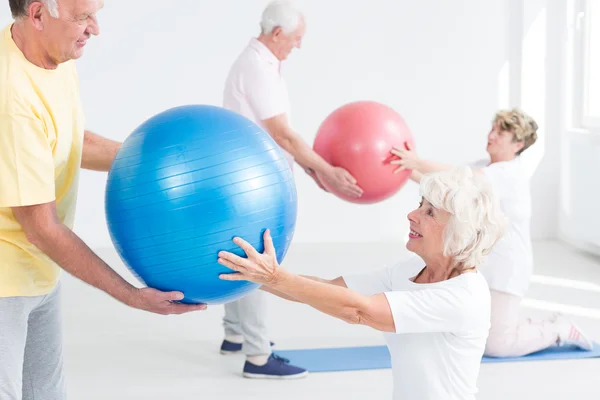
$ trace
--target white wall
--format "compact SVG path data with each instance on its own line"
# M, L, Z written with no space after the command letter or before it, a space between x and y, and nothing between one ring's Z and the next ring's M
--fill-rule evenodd
M597 210L600 197L600 181L597 174L600 169L600 134L565 130L563 166L564 170L561 183L561 191L559 235L564 240L581 249L600 254L600 215Z
M291 97L293 126L312 144L317 128L326 115L345 102L364 99L377 100L394 108L403 115L414 133L420 154L425 157L451 163L460 163L483 156L490 119L497 108L515 105L521 100L520 31L526 31L531 19L520 11L521 0L429 0L413 1L371 0L367 2L335 0L299 0L307 15L308 30L301 50L294 53L283 66ZM101 35L89 42L85 55L79 62L79 72L88 128L111 138L122 140L146 118L169 107L189 103L220 104L223 83L230 64L252 35L257 33L259 17L266 0L178 0L176 9L163 1L133 0L121 1L105 0L105 8L100 12ZM416 185L410 183L394 198L377 205L362 206L346 203L322 192L298 168L299 214L296 237L297 242L359 242L399 240L406 230L406 215L418 202ZM104 174L84 172L81 185L76 231L92 246L110 246L103 211ZM556 205L550 202L534 210L533 232L535 237L549 237L555 234ZM533 200L556 198L556 186L535 174ZM0 21L8 21L8 7L0 8Z
M571 1L562 0L558 2L563 12L560 21L560 28L562 32L560 51L550 61L562 66L560 78L562 96L560 98L562 123L561 148L561 164L558 236L576 247L600 255L600 215L597 211L600 198L600 182L596 175L600 168L600 130L580 129L578 118L576 114L582 100L580 85L583 81L581 50L578 36L580 31L576 22L578 13Z
M517 104L534 116L539 126L539 138L536 144L524 154L528 156L533 170L532 189L533 210L532 221L532 233L534 237L551 237L555 235L558 222L558 199L560 168L560 139L562 135L560 105L560 65L556 61L552 62L560 51L560 29L558 25L560 17L557 0L514 0L513 4L515 12L523 14L518 18L522 22L520 42L513 42L513 48L518 47L521 55L520 64L520 98Z

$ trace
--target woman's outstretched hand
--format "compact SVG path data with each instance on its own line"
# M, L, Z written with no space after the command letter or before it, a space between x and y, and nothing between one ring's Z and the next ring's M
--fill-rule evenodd
M218 277L223 280L235 281L244 280L260 284L269 285L277 281L279 270L279 266L276 258L276 254L272 239L270 235L270 231L266 230L263 236L264 242L264 253L259 253L254 247L244 240L238 237L233 239L234 243L244 250L247 258L243 258L232 253L224 251L219 252L218 262L236 272L227 274L222 274Z
M420 161L416 153L407 141L404 148L393 147L391 151L392 154L398 157L398 159L390 161L390 164L400 166L393 172L396 173L405 170L418 170Z

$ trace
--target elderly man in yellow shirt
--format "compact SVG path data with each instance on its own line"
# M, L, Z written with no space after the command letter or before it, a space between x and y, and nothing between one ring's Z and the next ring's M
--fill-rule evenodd
M66 398L65 382L63 378L59 275L61 268L89 284L104 291L119 301L132 307L161 314L172 314L204 309L205 305L185 305L174 302L184 297L180 292L165 293L149 288L137 289L128 283L97 256L72 231L80 167L107 172L121 144L84 131L84 121L74 60L80 57L88 39L99 32L96 14L103 5L103 0L8 0L15 21L0 32L0 156L0 400L36 399L61 400Z

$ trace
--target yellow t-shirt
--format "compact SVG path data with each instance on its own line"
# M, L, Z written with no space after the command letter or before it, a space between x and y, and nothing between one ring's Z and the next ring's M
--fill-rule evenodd
M76 69L73 61L61 64L54 70L47 70L36 66L28 61L13 41L10 25L1 32L0 40L0 297L45 295L54 288L59 278L60 267L28 241L22 228L14 217L11 207L41 204L55 201L59 218L71 229L73 224L83 143L84 117L80 99Z

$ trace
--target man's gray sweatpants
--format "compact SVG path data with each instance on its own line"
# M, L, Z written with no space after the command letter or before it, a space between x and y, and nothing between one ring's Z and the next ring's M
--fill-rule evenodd
M265 322L266 318L267 307L265 293L260 290L256 290L234 302L225 304L224 328L226 336L240 335L244 337L244 342L241 350L248 356L267 355L271 354L270 340L268 336Z
M66 400L66 386L63 370L62 339L60 289L60 282L55 289L47 295L31 297L14 297L0 298L0 400Z

